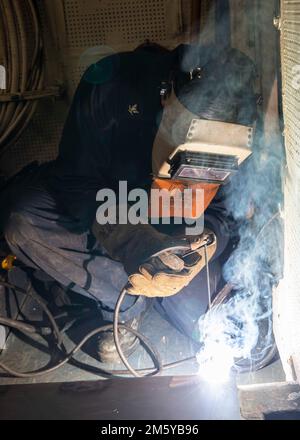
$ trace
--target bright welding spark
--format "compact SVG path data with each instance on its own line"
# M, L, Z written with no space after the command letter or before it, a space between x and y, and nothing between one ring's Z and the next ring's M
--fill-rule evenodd
M234 357L232 348L228 342L228 337L225 332L224 323L213 318L215 316L210 316L209 322L206 318L206 322L202 322L202 326L206 331L205 335L202 339L204 343L203 347L197 355L197 360L199 364L199 375L205 380L210 383L224 383L229 379L231 370L234 364Z
M197 356L197 360L199 364L199 375L206 381L213 384L217 384L224 383L228 381L230 377L230 373L234 362L230 347L223 346L217 343L212 342L205 347Z
M200 376L211 383L224 383L230 378L230 374L237 358L248 358L251 350L255 345L257 341L258 332L254 317L253 317L251 304L247 298L238 297L238 299L234 299L226 304L213 308L199 320L200 341L203 346L197 355L197 359L200 368L199 371Z

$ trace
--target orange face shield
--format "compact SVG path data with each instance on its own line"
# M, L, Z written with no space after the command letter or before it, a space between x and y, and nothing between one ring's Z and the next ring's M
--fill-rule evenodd
M152 156L152 170L154 177L151 190L164 190L171 195L168 202L168 210L164 210L163 201L158 204L153 201L149 208L152 217L178 217L178 212L185 212L184 218L198 219L202 215L214 198L221 184L224 184L231 174L237 172L239 167L252 153L251 149L253 137L253 127L218 121L202 119L188 110L179 100L172 88L172 93L163 103L164 109L160 126L153 145ZM189 209L185 210L185 197L171 197L177 191L183 193L185 189L189 189ZM200 204L199 197L198 189L202 190Z
M189 183L185 181L180 181L156 178L153 182L151 189L160 190L167 190L170 194L177 190L183 193L187 189L192 190L192 195L191 218L196 219L202 215L209 205L217 193L220 185L219 184L198 182ZM169 217L176 217L177 208L179 208L175 206L176 199L170 198L170 208ZM203 190L202 203L199 204L198 198L196 196L196 192L197 188ZM162 204L160 202L158 217L161 218L165 216ZM149 210L151 215L156 216L157 212L156 211L154 215L153 208L151 211L151 201L150 203ZM184 212L184 207L180 206L181 212ZM183 197L180 202L183 204Z

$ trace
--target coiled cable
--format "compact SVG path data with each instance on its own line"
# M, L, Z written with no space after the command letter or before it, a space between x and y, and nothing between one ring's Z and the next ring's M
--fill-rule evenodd
M44 77L43 44L37 8L34 0L24 0L20 1L0 0L0 39L3 43L4 59L0 61L3 63L7 73L7 90L0 92L0 96L4 93L12 96L26 92L32 92L43 89ZM29 123L37 107L37 101L30 100L15 102L11 99L6 102L1 102L0 109L0 155L4 154L10 146L14 144L19 138Z
M114 320L113 324L104 325L97 328L88 333L68 354L62 342L58 345L58 341L62 341L63 336L59 330L51 313L48 308L41 299L39 303L42 308L49 318L55 335L57 340L57 345L62 358L58 363L51 367L42 369L40 371L25 373L17 371L0 361L0 368L14 377L23 378L36 378L51 373L60 368L70 361L88 340L100 333L114 330L114 334L117 350L120 357L128 370L106 370L101 368L101 374L112 375L128 375L128 371L135 377L150 376L161 374L162 370L176 367L182 364L197 359L193 356L170 364L163 365L160 354L156 348L148 338L139 332L125 325L119 323L119 311L126 294L126 287L121 292L115 309ZM119 340L118 333L121 328L134 334L140 340L154 362L155 368L141 369L136 370L130 365L123 352ZM32 294L30 289L26 290L15 286L9 283L0 280L0 285L17 291L24 294ZM14 321L13 327L24 333L29 333L23 326L18 326L18 321ZM5 324L3 320L3 325L11 326L9 322ZM36 300L37 296L35 293L32 297Z

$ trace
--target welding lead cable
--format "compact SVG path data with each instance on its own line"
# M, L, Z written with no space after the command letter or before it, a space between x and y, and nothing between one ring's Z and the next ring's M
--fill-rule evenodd
M1 362L0 363L0 369L15 377L24 378L36 378L53 372L60 368L70 361L74 356L89 339L100 333L110 331L114 329L114 324L109 324L97 328L90 332L75 346L71 352L66 355L60 348L60 351L64 357L59 363L49 368L34 372L25 373L16 371L10 367ZM116 313L117 331L123 329L132 333L140 340L147 350L157 369L141 370L147 372L146 376L153 376L161 373L164 367L163 366L159 352L153 345L150 340L136 330L119 323L119 312ZM128 371L120 370L108 370L102 369L100 374L105 375L119 374L121 375L128 374ZM0 285L11 288L15 288L16 291L27 292L23 289L18 288L0 280ZM118 303L119 303L118 309L119 311L127 291L123 289L119 297ZM139 371L134 369L130 366L130 371L136 378ZM118 342L118 353L125 357ZM54 319L52 315L51 323L52 325ZM23 331L19 326L18 330ZM12 326L7 323L7 326Z
M149 376L155 376L161 373L163 370L175 368L179 366L192 361L196 361L196 356L193 356L167 364L163 365L161 359L160 354L150 341L144 335L133 329L119 323L119 310L115 316L115 323L117 323L117 328L126 330L132 333L144 344L152 359L156 368L133 369L130 365L131 373L134 377ZM22 378L36 378L53 372L60 368L70 361L74 356L87 341L99 333L113 330L113 325L109 324L95 329L86 335L81 342L76 345L70 353L66 356L66 352L62 353L63 359L57 364L52 367L39 371L27 373L19 372L14 370L3 363L0 362L0 368L12 376ZM93 371L98 370L100 376L128 376L128 370L109 370L93 367ZM0 318L0 323L8 327L13 327L24 333L33 333L30 328L22 325L16 325L15 320L13 324L4 318ZM26 290L17 287L0 279L0 285L20 292L25 294ZM126 293L126 289L123 289L119 297L119 304L118 309L120 309ZM116 347L121 358L126 359L118 341ZM51 321L51 325L55 321L53 315ZM48 316L52 314L48 309ZM36 295L32 297L36 300ZM140 372L141 374L137 376Z
M13 376L21 378L33 378L40 377L46 374L52 373L63 366L68 363L87 341L96 335L100 333L110 331L113 329L113 325L109 324L95 329L86 335L74 348L74 349L57 364L49 368L39 371L26 373L18 372L9 367L0 361L0 369L1 369ZM138 332L122 324L118 324L118 328L126 330L131 332L142 341L142 342L147 348L150 354L150 355L157 365L157 369L141 370L142 371L150 371L146 376L155 375L163 370L163 366L161 362L159 353L157 351L152 345L148 339ZM108 370L102 369L101 372L102 375L108 375L117 374L128 375L128 371L120 370ZM131 369L135 372L137 370Z
M94 336L100 333L109 331L113 329L113 325L109 324L95 329L88 334L82 339L80 343L75 346L74 349L57 364L49 368L40 371L25 373L20 372L16 371L4 364L5 363L0 362L0 368L8 373L13 376L21 378L33 378L42 376L53 372L60 368L70 361L86 342ZM119 329L123 329L131 332L140 339L143 343L148 349L150 353L153 349L152 357L154 360L154 355L158 357L155 360L156 365L157 363L157 368L154 372L156 374L164 369L162 363L161 365L160 357L156 349L152 345L147 338L146 338L138 332L124 325L120 324L118 326ZM102 375L123 374L128 374L128 371L120 370L121 371L107 370L101 370ZM152 369L147 375L154 375Z
M117 351L120 357L120 358L127 369L131 372L134 377L140 378L143 376L135 370L128 361L121 348L119 337L119 317L121 305L122 304L127 293L126 288L125 286L121 292L116 305L114 313L113 330L114 340Z
M11 327L21 331L21 332L26 333L37 333L37 328L32 325L24 323L22 321L5 318L0 316L0 324L4 326Z
M39 296L34 294L32 290L31 285L29 285L27 289L23 289L19 287L15 286L0 279L0 285L18 292L23 294L24 295L28 295L32 297L38 304L47 316L48 317L53 329L53 331L56 337L59 348L62 344L63 337L60 331L52 314L49 309L45 303Z
M134 377L139 378L144 377L137 370L133 368L127 359L122 350L119 338L119 327L120 329L119 320L120 309L125 297L127 293L126 285L121 292L116 305L114 313L113 332L115 344L118 353L123 363L127 369L131 372ZM159 352L155 348L155 359L159 361L159 367L156 374L160 374L162 370L162 365ZM131 329L129 330L135 334Z

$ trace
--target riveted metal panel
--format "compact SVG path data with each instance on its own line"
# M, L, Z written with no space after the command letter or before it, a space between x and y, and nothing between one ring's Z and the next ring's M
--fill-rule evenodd
M284 95L283 96L285 116L285 126L286 144L288 156L292 158L300 167L300 122L299 118L300 110L300 24L300 0L282 0L282 10L281 23L282 29L281 33L282 51L282 60L283 82Z
M300 378L300 272L299 268L300 254L300 146L300 0L281 0L281 16L277 24L281 31L281 50L283 85L284 130L287 162L287 172L285 188L285 263L284 278L276 297L276 311L278 342L282 360L288 376L292 379L292 364L298 378Z
M88 47L101 44L121 43L130 45L148 39L152 41L166 41L175 34L177 30L177 23L169 19L179 6L179 2L176 0L171 2L167 0L104 0L100 1L82 0L64 0L64 6L66 22L67 42L68 46L74 48L81 47Z
M73 95L80 78L85 69L92 63L107 55L115 52L131 50L148 40L170 48L174 47L183 40L182 0L63 0L63 7L65 19L63 33L65 33L65 45L61 49L63 53L65 73L67 82L69 98Z

